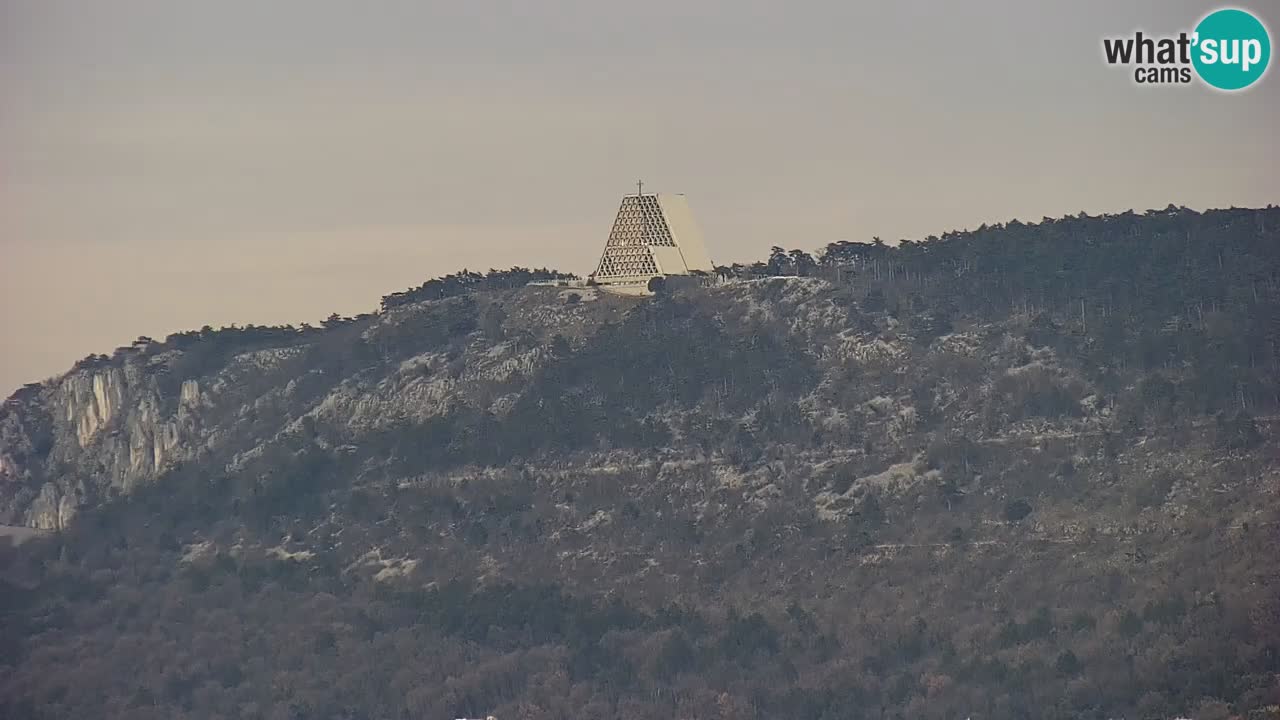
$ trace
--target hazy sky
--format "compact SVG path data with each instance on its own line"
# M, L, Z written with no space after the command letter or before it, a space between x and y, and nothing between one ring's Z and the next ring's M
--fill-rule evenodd
M1227 96L1196 86L1141 88L1101 58L1102 36L1184 30L1218 4L1161 0L906 2L711 0L328 1L242 0L0 0L0 393L63 371L77 359L133 340L209 324L302 322L373 309L381 295L457 269L543 264L583 273L592 269L620 198L644 177L647 189L686 193L718 263L760 258L772 244L813 249L839 239L915 237L1007 219L1183 204L1198 208L1280 203L1280 78L1276 69L1246 94ZM1280 1L1246 3L1280 37Z

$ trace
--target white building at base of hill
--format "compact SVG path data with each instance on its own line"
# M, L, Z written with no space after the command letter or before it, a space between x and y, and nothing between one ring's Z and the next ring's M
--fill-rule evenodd
M703 273L714 273L715 267L708 254L700 231L694 220L684 194L639 194L624 196L602 255L595 271L587 280L608 292L639 295L651 294L650 282L655 278Z

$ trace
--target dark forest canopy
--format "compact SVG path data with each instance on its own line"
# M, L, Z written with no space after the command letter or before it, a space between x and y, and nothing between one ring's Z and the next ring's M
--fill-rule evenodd
M491 269L486 274L465 270L427 281L419 287L388 295L382 298L381 306L383 310L416 302L448 298L474 291L497 290L517 288L536 281L575 279L574 275L545 268L533 269L514 267L506 270Z
M826 246L813 257L803 251L774 248L768 261L719 268L722 274L735 277L759 277L771 275L831 275L832 269L868 267L885 278L947 279L959 301L968 305L980 298L989 303L1024 301L1041 304L1095 296L1103 303L1132 302L1137 291L1156 291L1158 302L1167 303L1176 295L1184 302L1232 302L1232 291L1252 293L1260 282L1275 283L1280 271L1274 240L1280 218L1279 208L1214 210L1202 213L1170 205L1165 210L1090 216L1084 213L1030 224L1018 220L888 245L877 238L872 242L839 241Z

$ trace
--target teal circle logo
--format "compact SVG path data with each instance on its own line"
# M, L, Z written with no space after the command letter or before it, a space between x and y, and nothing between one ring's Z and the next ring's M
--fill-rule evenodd
M1266 27L1254 15L1242 10L1230 8L1215 11L1203 18L1197 26L1193 38L1193 65L1203 81L1215 88L1228 91L1244 89L1259 80L1266 71L1270 57L1270 40Z

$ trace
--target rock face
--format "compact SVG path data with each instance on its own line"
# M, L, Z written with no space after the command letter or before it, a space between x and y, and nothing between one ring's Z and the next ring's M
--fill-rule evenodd
M1193 328L1179 315L1165 322L1160 336L1139 335L1110 314L1089 322L1112 322L1101 335L1073 315L1027 312L1025 303L993 307L983 298L965 297L969 315L955 324L945 282L911 277L885 280L880 266L857 261L854 274L836 282L812 277L741 279L649 301L540 287L471 291L436 299L403 298L376 314L328 320L323 328L255 327L188 332L87 358L59 379L22 388L0 407L0 524L55 530L66 527L78 510L145 489L188 464L214 479L239 478L242 487L306 470L316 460L350 469L353 481L375 474L413 476L429 468L504 465L555 455L558 463L609 450L659 447L693 462L712 457L711 472L741 477L736 468L787 452L809 453L850 479L815 491L819 516L834 521L848 515L850 494L878 485L936 488L948 501L980 490L981 475L971 470L971 447L1136 435L1142 422L1163 422L1176 398L1206 426L1205 414L1244 402L1209 381L1222 373L1201 369L1180 380L1182 390L1136 363L1197 346L1194 363L1217 362L1258 398L1268 397L1258 352L1224 343L1232 327L1223 314L1204 311ZM1229 447L1256 445L1254 422L1247 417L1217 430ZM1268 314L1260 300L1238 322ZM754 501L768 505L767 477ZM1245 228L1265 235L1262 217Z
M514 434L527 434L521 424L541 423L548 404L566 401L530 391L535 378L557 383L560 372L585 376L615 367L622 357L650 365L664 375L645 391L670 396L683 381L662 353L681 342L711 342L763 366L776 361L779 384L804 385L803 410L835 433L851 433L851 409L840 395L813 391L817 372L838 388L850 368L892 375L908 363L908 343L887 321L858 316L857 308L832 305L833 286L815 279L728 283L694 302L667 303L695 312L694 318L658 317L640 300L602 296L568 304L554 288L537 288L410 304L320 329L235 329L185 334L120 350L113 358L89 357L56 381L24 387L0 409L0 523L56 530L65 527L80 507L134 492L188 461L223 469L228 473L253 473L254 464L274 452L296 453L304 445L329 453L361 447L398 429L446 421L458 426L509 422ZM555 433L605 411L618 423L678 422L681 411L659 420L657 406L631 407L624 391L618 407L602 411L598 387L572 392L581 407L551 421ZM915 411L902 397L882 397L852 411L858 428L870 423L900 437ZM753 428L755 412L740 403L722 410L729 421ZM746 398L774 371L764 370L726 392ZM771 350L756 342L767 324L778 338ZM691 358L687 373L703 372L708 358ZM783 351L787 343L814 348L814 353Z
M537 368L550 336L579 333L604 318L626 309L615 301L581 303L541 313L542 306L562 304L554 290L530 290L477 303L458 299L419 303L318 329L268 328L187 333L118 350L114 357L89 357L57 380L25 386L0 407L0 523L52 530L65 527L79 508L133 492L185 462L200 459L236 470L284 436L313 432L318 422L351 443L370 431L398 421L422 421L442 414L480 388L506 383ZM505 313L503 304L520 303L521 318L532 321L512 339L499 326L477 331L477 312ZM498 407L511 398L493 398Z
M728 329L727 341L737 342L735 330L707 313L724 313L729 322L773 323L782 334L819 347L829 373L851 364L887 370L905 362L905 346L887 324L858 333L849 328L850 311L830 305L831 285L819 280L797 279L726 284L702 300L698 330L682 337L677 326L666 342L643 327L663 320L628 313L645 300L590 295L585 301L566 302L554 288L538 288L414 303L318 329L249 328L188 333L119 350L114 357L92 356L55 381L24 387L0 409L0 523L46 529L63 529L79 508L131 493L189 461L222 468L229 474L255 472L253 465L274 452L297 452L301 444L329 453L359 447L396 429L444 421L455 423L509 422L521 433L518 411L538 416L549 399L530 393L530 381L558 365L593 372L641 349L665 373L672 371L660 345ZM807 412L823 415L828 426L848 429L848 413L815 394L805 399ZM634 423L653 419L653 408L621 407L614 418ZM895 399L883 398L872 413L909 414ZM580 411L554 421L560 427L573 424L600 403L592 400ZM629 348L631 334L650 347ZM783 352L775 358L783 372L789 357ZM755 388L742 386L733 391L755 393Z
M145 354L124 356L118 364L92 365L75 369L52 384L28 387L5 404L0 421L0 475L4 492L0 521L45 529L64 528L83 503L107 498L153 479L174 462L190 456L195 425L191 409L198 394L195 381L184 387L183 401L167 408L155 377L158 367L147 367Z

